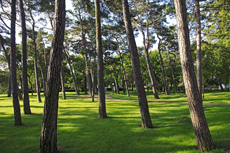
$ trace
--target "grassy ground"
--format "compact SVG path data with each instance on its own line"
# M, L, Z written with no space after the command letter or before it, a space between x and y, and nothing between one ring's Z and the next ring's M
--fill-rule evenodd
M156 105L150 104L149 107L153 124L156 128L152 129L145 129L141 128L141 122L138 104L134 103L107 101L107 113L110 118L104 119L98 119L98 102L91 102L90 99L69 99L65 100L59 99L58 131L58 147L61 152L74 153L78 152L99 153L140 153L144 152L165 153L201 153L201 151L197 150L196 143L191 122L189 118L188 105ZM14 127L12 100L4 95L0 95L0 152L5 153L29 153L38 152L43 108L44 103L37 103L36 96L30 96L32 115L22 115L23 126ZM230 145L230 133L229 126L230 106L204 106L207 119L216 149L210 153L224 153ZM67 96L72 96L73 93L68 93ZM22 106L22 101L19 102ZM21 106L21 112L23 109Z
M153 94L152 91L148 91L150 92L146 92L148 102L174 102L178 103L183 102L187 102L187 98L185 94L186 93L180 93L174 94L176 93L170 93L169 95L165 95L165 93L158 93L160 98L161 99L155 99ZM230 103L230 91L221 92L219 91L213 91L204 94L203 102L206 103ZM126 96L128 95L120 91L120 94L115 94L117 93L112 94L111 92L108 92L110 97L117 98L115 99L133 100L137 101L138 99L136 91L130 91L130 97Z

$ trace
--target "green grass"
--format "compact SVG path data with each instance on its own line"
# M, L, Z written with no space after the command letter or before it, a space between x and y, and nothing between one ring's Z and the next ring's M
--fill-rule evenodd
M98 101L92 102L88 99L70 99L62 100L60 97L59 102L58 129L58 147L61 152L68 153L84 152L89 153L140 153L144 152L163 153L201 153L201 151L197 150L196 143L191 122L189 118L189 111L187 105L161 105L149 104L149 108L153 124L155 129L145 129L141 128L141 121L138 104L134 103L107 101L107 113L109 118L105 119L98 119ZM36 97L30 97L32 115L22 115L22 119L23 125L15 127L14 124L12 100L4 95L0 95L0 152L5 153L31 153L39 151L39 146L43 107L44 103L37 103ZM218 106L204 106L206 116L216 149L210 153L224 153L230 145L230 133L229 126L230 106ZM67 96L72 96L73 93L68 93ZM20 100L21 108L23 112L22 103ZM44 101L44 96L41 100Z
M158 93L160 98L161 99L155 99L153 94L152 91L148 91L150 92L146 92L148 102L168 102L179 103L183 102L183 103L187 102L187 98L185 94L186 93L180 93L174 94L176 93L170 93L169 95L165 95L165 93ZM203 100L204 103L230 103L230 92L228 91L222 92L218 91L215 91L211 92L205 93ZM112 94L111 92L108 92L110 97L118 99L131 100L139 101L138 100L138 99L136 91L130 91L130 97L128 97L126 93L119 92L121 93L119 94L115 94L117 93Z

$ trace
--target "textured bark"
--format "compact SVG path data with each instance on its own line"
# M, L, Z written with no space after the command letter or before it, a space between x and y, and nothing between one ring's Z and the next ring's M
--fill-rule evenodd
M196 12L197 28L197 79L198 89L201 95L202 95L202 76L201 61L201 27L200 14L200 10L199 1L201 0L196 0Z
M147 66L150 78L152 85L152 89L154 96L155 99L159 99L159 97L155 87L156 81L154 72L150 61L148 52L145 48L145 55L147 63ZM160 87L159 90L160 92Z
M152 128L153 126L151 121L151 117L150 117L148 105L142 77L140 67L139 58L137 50L137 48L133 32L133 30L130 18L129 8L128 1L126 0L122 0L123 10L124 21L127 35L128 45L131 56L133 71L135 81L137 92L139 104L141 117L142 121L142 127L145 128Z
M31 114L30 105L28 89L28 85L27 72L27 35L26 30L25 15L24 11L23 2L24 1L20 0L20 10L21 18L22 34L22 60L21 58L22 66L22 76L23 96L23 100L24 114Z
M58 103L59 96L60 80L60 74L63 49L63 45L65 26L65 0L55 0L55 22L54 32L50 54L49 66L47 78L47 83L45 100L42 125L40 141L40 152L43 153L54 153L58 152L57 147L57 125Z
M95 0L95 10L96 28L96 39L97 57L97 62L98 80L98 88L99 106L99 113L98 117L101 118L105 118L107 117L106 110L105 96L104 85L103 63L103 57L102 46L101 29L100 11L100 0Z
M190 46L189 33L187 19L187 14L186 5L184 0L174 0L176 11L177 23L178 35L179 49L182 68L183 77L187 96L190 113L195 135L198 148L202 151L208 151L213 149L213 143L211 135L208 127L203 108L202 103L202 98L200 93L199 92L196 79L196 75L195 75Z
M70 70L74 84L76 94L79 95L80 95L78 86L77 85L77 84L74 73L73 72L72 66L71 65L70 58L68 52L64 50L64 52L66 56L70 69Z
M30 15L31 17L33 22L32 25L33 36L34 50L34 63L35 77L36 87L37 95L37 99L39 103L43 101L41 101L40 93L39 80L38 75L37 60L37 50L36 45L35 30L35 22L31 12L30 11Z
M61 79L62 93L62 98L65 99L66 99L65 89L64 84L64 76L62 67L61 65L60 75Z
M162 44L162 39L159 38L159 36L157 36L159 40L158 47L158 52L160 59L161 67L163 78L164 90L166 95L169 95L167 87L166 79L165 74L163 60L161 53L160 46L161 42Z
M174 75L173 66L172 65L171 58L170 58L168 46L167 47L167 52L169 60L169 65L170 63L171 70L173 81L175 92L177 95L177 90L176 83Z
M118 39L115 37L117 44L118 49L118 53L120 58L121 65L123 73L124 80L127 93L127 96L130 97L130 96L129 92L128 87L126 76L126 74L123 62L120 50Z
M22 125L21 117L20 108L18 97L18 90L16 74L16 51L15 34L15 28L16 14L16 10L15 6L16 4L16 0L12 0L11 3L11 52L10 56L11 66L11 82L12 94L12 98L14 110L14 114L15 126Z

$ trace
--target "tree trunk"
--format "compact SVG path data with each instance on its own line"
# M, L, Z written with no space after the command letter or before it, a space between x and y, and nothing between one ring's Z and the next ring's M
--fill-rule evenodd
M150 78L152 85L152 89L154 96L155 99L159 99L159 97L155 87L156 81L157 83L156 79L152 66L150 61L148 52L145 48L145 55L147 63L147 66ZM159 90L160 92L160 89Z
M18 98L19 100L23 100L21 92L17 83L18 94ZM22 89L22 91L23 91L23 90Z
M147 45L146 42L145 36L142 24L140 24L142 34L143 38L143 42L145 54L147 65L147 67L151 81L152 85L152 89L155 99L159 99L159 98L158 94L156 90L156 86L157 82L156 77L151 64L149 57L149 52L148 54L149 48L149 43L150 45L149 38L149 31L148 16L148 12L146 8L146 18L147 22L146 23L147 39ZM142 22L139 17L138 15L138 19L140 23ZM160 89L159 90L160 92Z
M153 128L150 115L145 91L143 81L141 72L140 67L139 58L138 54L132 26L130 18L129 8L128 1L126 0L122 0L123 12L125 26L127 35L129 51L130 51L132 64L134 77L136 86L139 104L141 117L142 121L142 127L145 128Z
M190 46L189 33L188 25L187 20L187 15L186 2L183 0L174 0L176 12L177 22L178 35L179 49L182 68L184 82L187 96L190 113L193 126L197 144L198 148L202 151L209 151L213 149L213 143L211 135L208 127L203 108L202 103L202 98L200 93L198 89L192 58Z
M39 61L40 65L39 63L40 67L40 68L42 80L44 92L44 97L46 93L46 82L45 79L46 81L45 77L46 79L45 75L46 76L44 72L43 73L42 62L40 55L39 57L38 55ZM40 92L39 91L39 93L40 93Z
M122 58L120 50L119 45L118 39L115 37L117 44L118 49L118 53L120 58L121 65L123 73L125 85L127 93L127 96L130 97L129 90L128 91L128 86L126 76L125 68L124 67Z
M22 34L22 56L21 60L22 64L22 78L23 94L23 102L24 110L24 114L31 114L30 105L28 90L28 86L27 71L27 35L26 30L25 15L24 11L23 2L24 1L20 0L20 8L21 18Z
M31 92L33 96L33 87L32 83L30 79L30 76L28 80L31 88Z
M60 75L61 79L62 93L62 98L65 99L66 99L65 89L64 84L64 76L62 67L61 65Z
M16 0L12 0L11 3L11 52L10 56L11 66L11 82L12 94L12 98L14 110L14 114L15 126L22 125L21 117L20 108L18 97L18 90L16 74L16 51L15 34L15 30L16 12Z
M164 68L163 59L161 54L160 45L162 40L158 37L160 36L157 36L159 40L158 47L158 52L160 59L161 67L163 78L164 88L166 96L167 95L169 95L167 88L166 80Z
M170 58L168 46L167 47L167 52L168 56L171 69L171 70L173 81L175 92L177 95L177 90L176 83L174 75L173 67L171 62L171 58Z
M202 95L202 76L201 61L201 27L200 14L200 10L199 1L201 0L195 0L196 6L196 11L197 27L197 79L198 89L201 95Z
M94 70L91 69L91 75L92 83L92 87L91 91L92 93L91 94L92 102L94 102L94 98L95 90L94 92L95 84L95 77Z
M125 80L123 78L122 82L123 92L124 94L126 90L125 87Z
M78 86L77 85L77 84L73 71L70 60L69 53L68 55L67 51L64 50L64 52L67 58L68 64L69 62L70 70L74 84L76 94L79 95L80 95Z
M224 91L221 81L221 79L219 77L218 80L219 86L222 92Z
M119 87L117 79L114 72L115 72L115 70L113 66L111 64L111 66L113 70L113 74L116 90L117 88L117 93L120 94L119 89Z
M41 101L40 93L39 80L38 75L37 60L37 52L35 36L35 22L31 12L30 11L30 15L33 21L32 27L33 35L34 50L34 63L35 77L36 87L37 95L37 99L39 103L43 101Z
M59 95L60 79L60 74L63 49L63 45L65 26L65 0L55 0L55 25L54 32L51 49L50 52L50 57L48 73L47 78L47 84L44 108L42 125L40 141L40 152L43 153L54 153L58 152L57 147L57 126L58 104Z
M105 95L104 86L104 82L103 65L103 57L102 46L101 29L100 9L100 2L99 0L95 0L95 10L96 28L96 41L97 55L98 59L97 61L98 79L98 88L99 106L99 118L105 118L107 117L106 110Z

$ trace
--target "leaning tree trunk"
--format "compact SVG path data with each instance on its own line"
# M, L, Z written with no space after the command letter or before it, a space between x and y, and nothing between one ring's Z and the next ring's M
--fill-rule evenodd
M202 76L201 61L201 27L200 14L200 10L199 1L201 0L196 0L196 11L197 27L197 79L198 89L201 95L202 95Z
M163 60L161 53L160 46L162 40L159 38L159 37L158 35L159 40L158 47L158 52L160 59L161 67L163 78L164 88L166 96L167 95L169 95L167 87L167 84L165 74Z
M35 22L31 12L30 11L30 15L33 21L32 26L33 36L34 50L34 64L35 76L36 88L37 94L37 98L38 102L41 102L40 92L39 81L38 75L37 60L37 52L35 36Z
M221 78L218 78L218 80L219 86L222 92L224 91L221 81Z
M168 56L171 69L172 76L174 85L175 92L177 95L177 90L176 83L174 75L173 67L171 62L171 58L170 58L168 46L167 47L167 52Z
M155 99L159 99L159 97L155 87L157 85L155 85L157 81L156 82L156 78L151 64L149 57L148 51L145 49L145 55L147 63L147 66L150 78L152 85L152 89L154 96ZM159 90L160 92L160 87Z
M65 0L55 0L55 22L54 32L51 49L50 52L50 57L48 73L47 78L47 84L44 108L42 125L40 141L40 152L43 153L54 153L58 152L57 147L57 126L58 104L59 95L60 79L60 74L62 58L65 26Z
M202 104L202 98L200 93L198 89L192 58L190 46L189 33L188 25L187 20L187 16L186 1L182 0L174 0L176 11L177 23L178 35L179 49L181 61L183 76L186 91L188 102L191 118L193 126L197 144L198 148L202 151L209 151L213 149L213 143L211 135L208 126L205 116Z
M98 117L101 118L105 118L107 117L106 110L105 96L104 85L104 81L103 64L103 58L102 45L101 30L100 7L100 2L99 0L95 0L95 10L96 28L96 39L97 57L97 62L98 80L98 89L99 107L99 113Z
M129 90L128 91L128 86L126 76L126 74L123 62L120 50L118 39L115 37L117 43L118 51L120 59L122 69L124 78L125 85L127 93L127 96L130 97Z
M12 94L12 98L14 110L14 114L15 126L20 125L22 125L21 117L20 108L18 97L18 90L16 74L16 51L15 34L15 30L16 12L16 0L12 0L11 3L11 52L10 56L11 66L11 82Z
M30 105L28 90L28 86L27 71L27 35L26 30L25 15L24 11L23 2L24 1L20 0L20 7L21 17L22 33L22 60L21 58L22 66L22 76L23 96L23 102L24 110L24 114L31 114Z
M70 60L69 53L68 55L67 51L64 50L64 52L66 56L70 69L70 70L74 84L76 94L79 95L80 95L78 86L77 85L77 84L73 71Z
M126 0L122 0L123 12L125 26L127 35L129 51L130 51L132 64L134 77L136 86L139 104L141 117L142 121L142 127L147 128L152 128L153 126L151 121L151 117L150 117L148 105L145 91L143 81L141 72L140 67L139 58L138 54L132 26L130 17L128 1Z

